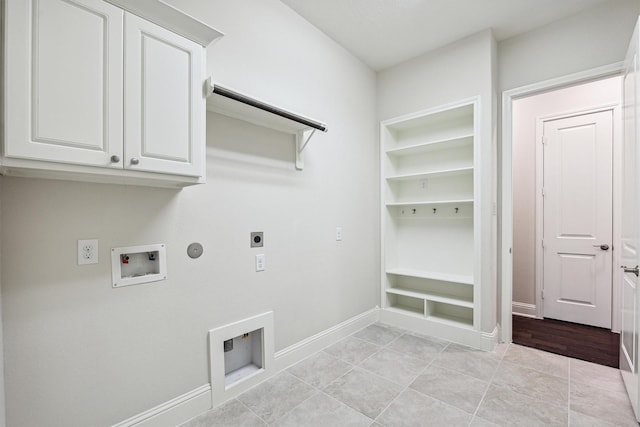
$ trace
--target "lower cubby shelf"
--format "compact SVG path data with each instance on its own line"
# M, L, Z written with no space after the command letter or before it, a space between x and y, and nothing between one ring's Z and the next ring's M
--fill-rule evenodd
M474 294L472 277L416 270L395 268L387 270L386 307L394 311L453 326L469 328L473 327Z
M406 295L392 294L388 294L388 305L387 309L401 314L419 318L429 321L445 324L456 327L473 328L473 307L466 307L418 298L410 297Z

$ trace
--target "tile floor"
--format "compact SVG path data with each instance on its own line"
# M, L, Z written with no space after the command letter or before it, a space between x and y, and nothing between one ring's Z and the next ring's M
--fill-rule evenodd
M537 426L637 426L618 370L513 344L499 346L492 352L484 352L431 337L419 335L378 323L369 326L280 373L236 398L185 423L182 427L226 426L316 426L321 427L354 426Z

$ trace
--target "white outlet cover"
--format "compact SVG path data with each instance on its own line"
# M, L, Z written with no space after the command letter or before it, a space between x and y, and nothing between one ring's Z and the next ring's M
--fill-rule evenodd
M87 239L85 240L78 240L77 253L78 265L82 265L97 264L99 261L99 248L97 239Z
M336 241L342 241L343 239L343 232L342 227L336 227Z
M264 271L265 269L265 255L263 254L256 254L255 257L255 262L256 272Z

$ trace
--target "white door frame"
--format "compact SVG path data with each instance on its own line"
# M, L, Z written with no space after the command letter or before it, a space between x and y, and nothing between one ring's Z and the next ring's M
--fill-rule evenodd
M500 253L501 271L500 275L501 293L501 342L512 342L512 318L513 268L512 250L513 244L513 228L512 137L512 105L514 100L551 90L621 74L624 66L623 61L589 70L504 91L502 95L502 107L501 182L501 226ZM619 197L614 189L614 205ZM614 279L618 273L614 260ZM614 236L614 248L620 240Z
M543 145L538 143L543 133L544 122L552 120L607 111L611 111L614 128L614 137L612 146L613 154L613 173L612 206L618 200L619 194L620 181L616 174L620 172L620 156L617 148L622 147L619 143L621 135L615 127L616 120L620 120L620 104L600 104L584 110L565 111L536 118L536 189L536 198L535 257L535 275L536 316L542 318L544 312L543 308L544 302L542 295L544 271L544 252L542 248L542 241L544 233L544 225L543 221L544 207L542 194L544 166L543 161ZM615 302L619 295L616 291L613 280L617 273L613 268L618 262L617 252L613 249L609 253L612 257L612 267L611 288L613 292L611 312L613 329L619 329L617 313L619 305ZM611 246L615 241L620 242L619 237L615 238L620 226L620 216L618 211L614 209Z

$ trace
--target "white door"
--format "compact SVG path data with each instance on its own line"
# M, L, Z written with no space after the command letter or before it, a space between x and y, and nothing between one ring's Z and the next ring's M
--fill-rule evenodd
M543 252L543 307L544 317L607 328L611 328L612 260L612 177L613 113L609 110L545 121L544 128Z
M638 353L638 329L640 318L638 311L640 297L637 267L640 263L638 216L640 212L640 151L637 146L640 142L640 130L639 87L640 19L634 32L626 58L623 80L623 90L624 156L622 180L623 182L621 262L625 272L622 278L620 369L637 419L640 420L639 408Z
M154 24L127 13L125 17L125 144L124 167L129 169L195 176L204 176L204 117L206 108L203 84L203 47Z
M122 156L122 104L123 80L122 49L123 11L101 0L10 0L5 3L6 22L10 24L6 27L5 78L6 83L5 103L12 106L6 110L5 124L6 128L5 155L11 157L98 166L122 168L122 164L114 163L110 160L112 155Z

